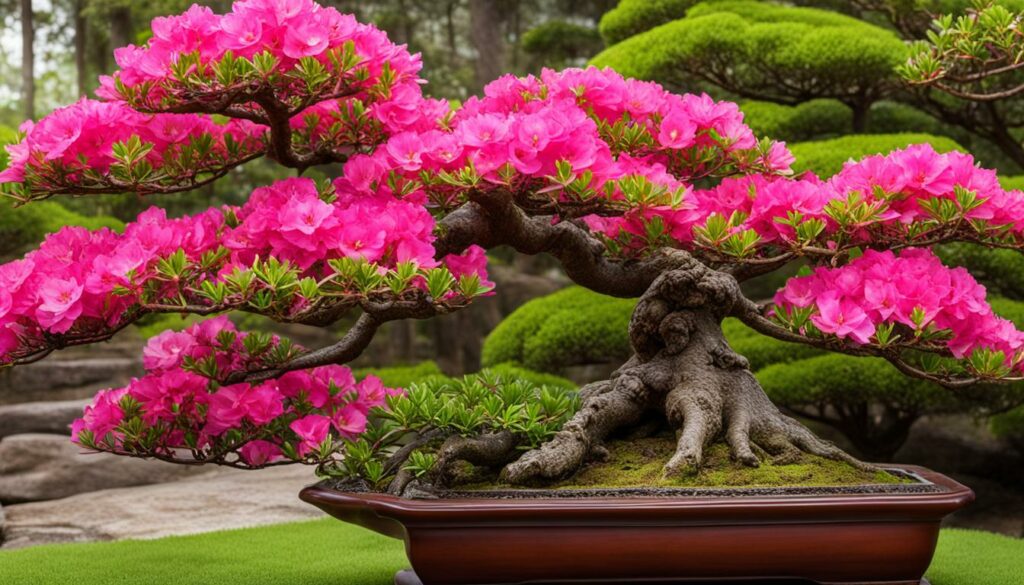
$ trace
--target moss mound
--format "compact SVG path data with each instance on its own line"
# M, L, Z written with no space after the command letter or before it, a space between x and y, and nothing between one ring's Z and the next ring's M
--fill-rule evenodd
M705 453L704 469L697 474L666 479L662 474L662 468L675 452L676 445L673 437L666 435L649 438L615 441L607 443L609 454L607 460L590 463L569 479L543 487L553 489L635 488L642 487L662 488L803 487L840 487L844 486L903 483L903 479L882 471L862 471L847 464L804 454L799 461L788 464L776 464L766 457L759 468L750 468L731 460L727 446L721 443L713 445ZM511 486L490 483L478 482L457 487L468 490L507 489Z

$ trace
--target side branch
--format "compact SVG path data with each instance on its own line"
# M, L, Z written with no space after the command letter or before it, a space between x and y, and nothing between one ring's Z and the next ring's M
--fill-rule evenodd
M755 331L778 340L804 344L834 352L861 357L874 356L884 358L905 375L928 381L953 389L965 388L980 383L1010 383L1024 381L1022 377L1015 377L994 378L974 376L960 376L928 372L907 361L902 354L901 349L911 349L898 346L881 347L874 345L854 345L838 340L809 337L789 330L773 322L765 316L763 308L749 299L741 298L731 314ZM939 351L934 348L916 348L950 357L948 350Z
M578 284L600 293L618 297L640 297L660 274L667 270L697 263L688 253L677 250L663 250L645 259L616 261L605 256L606 247L575 222L556 222L554 216L529 216L514 203L512 195L505 191L471 195L469 201L439 222L439 237L434 246L439 256L460 253L474 243L488 249L506 244L519 252L532 255L547 253L558 259L569 277Z

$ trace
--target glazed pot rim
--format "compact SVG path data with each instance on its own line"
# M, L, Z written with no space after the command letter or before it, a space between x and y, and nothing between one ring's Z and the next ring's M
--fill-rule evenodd
M856 493L745 495L742 488L725 488L733 494L717 494L665 495L611 495L572 497L521 497L517 498L463 497L432 499L409 499L384 494L344 492L317 485L305 488L300 494L302 500L326 510L344 508L372 513L380 517L393 518L402 522L449 522L459 519L469 521L489 519L494 521L561 518L594 521L630 518L636 520L699 520L741 514L745 517L792 518L848 517L852 520L881 519L938 519L972 502L975 497L971 489L943 475L918 466L888 465L884 467L912 475L933 489L923 492Z

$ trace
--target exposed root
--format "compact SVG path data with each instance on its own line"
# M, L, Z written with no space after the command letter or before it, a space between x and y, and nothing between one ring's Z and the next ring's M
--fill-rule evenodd
M806 453L848 463L862 469L874 469L817 437L797 421L781 413L768 398L749 370L749 362L730 348L721 330L721 321L740 295L737 283L729 276L698 265L662 274L638 304L630 325L630 336L636 355L607 381L591 384L582 389L583 407L552 440L505 467L501 478L509 483L522 484L567 478L601 450L601 443L616 430L635 428L648 422L650 411L660 412L677 433L678 448L663 470L667 476L699 472L707 446L721 439L727 444L734 460L755 468L766 454L779 463L793 462Z
M457 464L461 462L466 462L476 466L499 468L515 458L516 441L514 435L509 430L473 437L451 436L442 445L438 451L438 458L435 467L435 479L439 485L448 485L455 479Z
M501 480L515 484L529 483L537 480L555 480L564 478L575 472L611 433L622 427L634 424L641 420L649 402L648 389L636 375L626 372L617 375L610 383L602 382L583 388L585 398L581 408L553 439L539 448L528 452L503 470Z

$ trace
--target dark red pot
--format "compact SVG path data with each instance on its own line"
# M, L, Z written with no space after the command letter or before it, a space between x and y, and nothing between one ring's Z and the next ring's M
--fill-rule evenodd
M395 579L401 585L481 585L535 583L624 583L727 582L759 579L799 579L830 585L920 585L934 553L941 519L975 499L972 490L946 477L922 468L906 466L895 468L917 476L923 482L915 492L809 495L796 491L774 495L751 495L732 489L729 496L703 494L681 497L594 497L578 498L409 500L378 494L340 492L315 486L304 489L299 497L340 519L404 541L415 574L406 571Z

